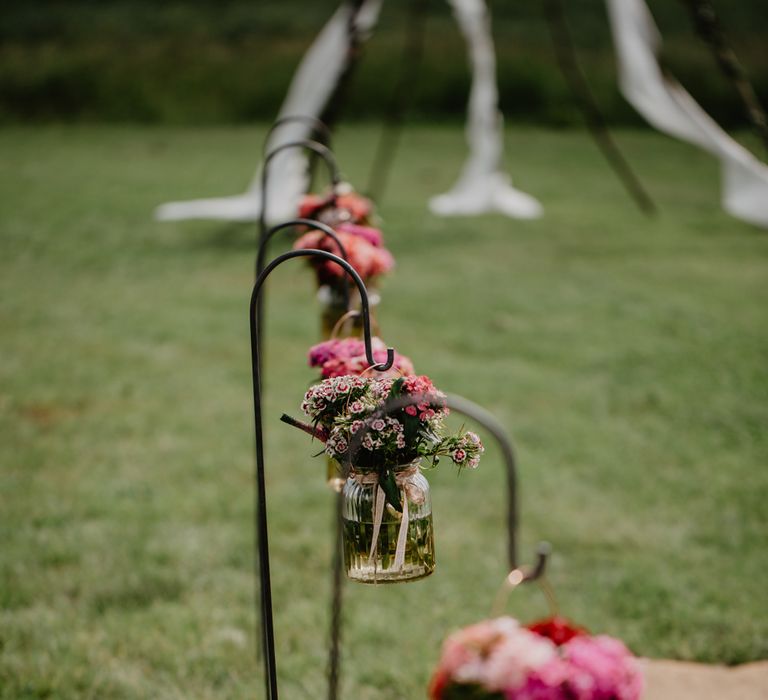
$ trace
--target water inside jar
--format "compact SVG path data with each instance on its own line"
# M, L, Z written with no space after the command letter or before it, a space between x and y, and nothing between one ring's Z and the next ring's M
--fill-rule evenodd
M374 522L344 519L344 558L348 577L356 581L367 583L384 583L418 579L429 575L435 570L434 541L431 515L426 517L410 519L407 532L404 565L398 572L393 569L400 527L400 523L396 521L382 523L379 534L376 556L369 562L369 556L373 540Z

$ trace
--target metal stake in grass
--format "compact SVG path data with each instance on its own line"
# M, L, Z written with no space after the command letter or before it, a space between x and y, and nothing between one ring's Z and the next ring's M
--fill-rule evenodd
M255 476L256 486L255 509L256 557L260 588L258 604L260 611L261 626L257 633L262 637L265 674L266 697L270 700L278 700L278 691L269 551L264 454L261 396L260 330L257 320L257 309L265 281L271 272L281 264L293 258L306 257L320 257L341 266L357 285L360 296L366 359L375 371L384 371L390 368L394 361L394 350L388 347L386 362L377 364L373 356L368 296L364 283L352 266L343 259L325 251L313 249L291 251L277 257L268 264L257 278L251 294L249 309L249 324L250 328L255 448ZM340 532L341 525L338 521L341 511L337 506L337 527ZM329 689L330 698L335 698L335 687ZM283 226L289 226L296 222L286 222Z

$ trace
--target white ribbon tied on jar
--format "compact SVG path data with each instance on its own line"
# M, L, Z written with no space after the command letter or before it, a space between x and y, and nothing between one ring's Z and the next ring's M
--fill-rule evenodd
M422 489L409 480L420 470L418 464L414 464L394 472L395 481L400 491L403 506L401 515L393 567L394 571L401 571L404 565L408 531L410 519L408 505L409 501L419 505L424 503L425 495ZM386 494L379 484L379 477L377 473L358 473L353 470L351 476L362 485L376 484L376 491L373 510L373 525L372 542L369 557L369 564L374 562L378 549L378 541L387 500Z

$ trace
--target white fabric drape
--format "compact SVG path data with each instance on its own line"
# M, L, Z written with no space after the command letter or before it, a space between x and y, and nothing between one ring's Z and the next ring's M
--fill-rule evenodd
M514 218L536 218L542 215L542 205L533 197L513 187L510 176L503 171L503 120L498 108L495 51L490 28L490 20L484 0L448 0L467 43L472 71L472 83L469 101L466 134L470 152L457 182L449 192L430 199L430 208L433 213L444 216L459 215L475 215L487 212L499 212Z
M720 160L722 179L722 207L735 217L759 226L768 227L768 167L728 135L698 104L680 84L664 76L656 58L662 39L644 0L607 0L607 4L620 73L620 86L624 96L649 123L664 133L690 143L712 154Z
M352 3L345 3L335 13L325 26L305 55L292 81L278 117L297 115L320 117L344 70L350 42L349 23ZM259 217L261 208L260 193L261 168L259 168L245 193L234 196L165 203L156 209L155 216L160 220L211 219L238 221L256 221ZM299 199L307 185L307 155L301 149L288 149L274 157L270 164L267 216L272 223L295 217ZM267 153L279 144L307 138L312 128L304 123L288 122L275 131L267 145ZM355 16L356 31L365 34L375 26L383 0L366 0Z
M472 70L472 83L468 111L467 137L470 153L457 182L449 192L432 198L429 208L439 215L472 215L495 211L517 218L534 218L541 215L542 207L536 199L512 186L510 177L502 169L503 147L503 123L498 107L495 56L488 15L484 0L449 0L467 43ZM302 115L320 117L343 71L349 45L348 21L351 5L345 4L339 8L311 46L293 79L279 116ZM155 216L160 220L210 219L242 221L258 220L260 209L260 168L245 193L241 195L166 203L156 209ZM271 223L294 216L299 198L306 187L306 154L295 149L277 155L270 165L270 188L267 214ZM377 21L383 0L366 0L356 15L356 30L363 34L372 30ZM310 129L306 124L290 123L281 127L268 143L268 151L281 143L308 137Z

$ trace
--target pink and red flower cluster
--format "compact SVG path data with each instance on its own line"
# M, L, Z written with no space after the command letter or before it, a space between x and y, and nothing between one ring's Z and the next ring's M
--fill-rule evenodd
M390 271L394 266L394 258L386 248L372 244L370 240L374 235L360 235L359 231L353 233L340 227L336 232L346 254L347 261L355 270L365 283ZM302 235L293 245L293 249L318 249L332 253L340 257L344 257L335 241L321 231L313 230ZM310 263L316 272L319 285L329 284L336 287L346 275L344 269L336 263L318 257L310 259ZM359 229L366 227L353 227Z
M448 455L457 466L471 469L475 469L479 465L480 456L484 450L479 437L476 433L469 431L457 436L452 436L446 439L445 446Z
M320 368L322 379L347 375L359 375L370 367L365 352L365 346L364 341L354 338L328 340L311 347L309 351L309 366ZM395 359L391 369L384 373L375 373L380 377L387 377L414 374L413 364L409 358L395 352ZM376 363L384 363L387 358L387 346L379 337L372 337L373 357Z
M380 229L364 225L348 223L343 223L336 226L336 231L354 236L364 239L373 246L379 248L383 247L383 235Z
M355 192L347 185L337 186L337 192L324 195L308 194L301 200L298 216L317 220L333 228L345 250L349 262L365 282L388 272L394 267L394 258L384 246L382 232L371 224L373 216L373 205L371 201ZM316 248L344 257L335 241L320 231L314 230L306 233L294 244L294 249ZM309 261L316 271L319 284L337 286L346 274L340 266L329 261L317 259ZM339 189L346 190L339 193Z
M449 412L443 395L426 376L411 376L395 378L367 377L349 375L329 378L310 388L305 395L301 407L304 414L310 418L315 429L319 429L326 443L325 453L338 460L349 458L348 452L356 435L361 447L353 454L354 468L361 472L370 472L410 463L419 458L431 458L435 464L442 456L448 457L459 467L476 467L484 448L475 433L464 432L444 437L443 419ZM413 404L387 407L386 401L412 397ZM324 359L327 355L318 351L318 359Z
M463 629L449 637L444 644L441 659L430 683L429 694L431 700L442 700L448 697L462 697L461 690L466 689L468 697L479 699L484 697L508 700L639 700L644 685L637 661L620 640L606 636L591 636L557 618L525 628L512 618L502 617L484 621Z
M308 194L303 197L299 206L299 217L318 220L335 228L339 224L347 222L355 224L368 224L373 213L373 204L371 200L353 191L335 195L331 193L326 195Z

